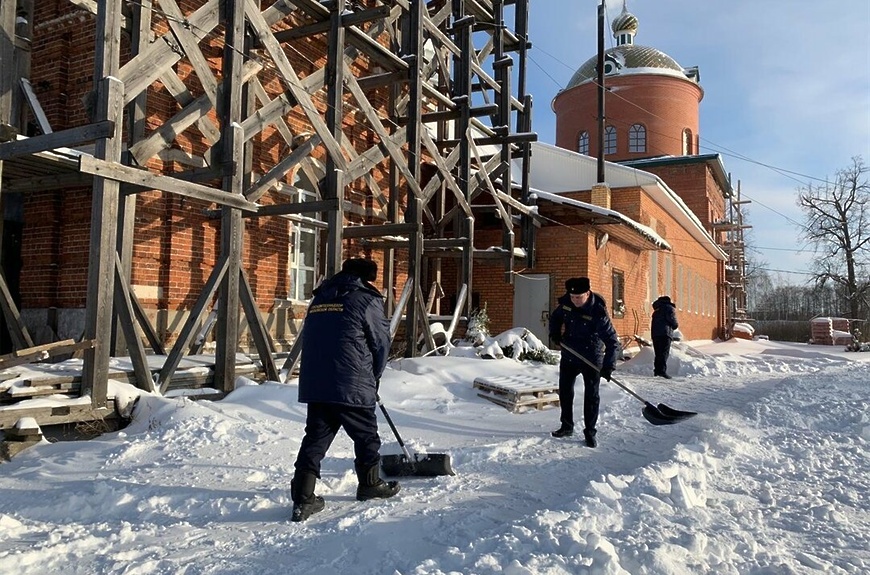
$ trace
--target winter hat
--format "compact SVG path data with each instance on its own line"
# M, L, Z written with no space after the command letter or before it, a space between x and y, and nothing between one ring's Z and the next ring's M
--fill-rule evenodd
M572 278L567 280L565 284L566 291L570 294L582 294L590 291L590 281L588 277L581 277L577 278Z
M359 258L352 258L344 261L341 271L358 277L365 281L372 282L377 279L378 266L377 263L371 260Z

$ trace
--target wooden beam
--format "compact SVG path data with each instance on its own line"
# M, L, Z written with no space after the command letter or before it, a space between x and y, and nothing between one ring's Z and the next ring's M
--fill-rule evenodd
M167 176L154 173L147 170L131 167L86 156L82 156L80 160L80 171L118 182L124 182L142 189L155 190L178 194L211 203L232 207L251 212L257 212L257 205L247 201L240 194L232 194L197 184L183 181Z
M182 57L178 48L168 37L172 37L172 32L168 32L161 37L155 40L148 49L144 50L119 69L118 78L124 83L124 101L125 105L134 99L177 63ZM203 35L210 33L218 26L220 6L224 0L207 0L209 1L188 17L186 19L192 29L198 30Z
M21 77L20 82L26 99L37 122L43 134L48 134L53 132L49 121L33 89L29 79Z
M115 130L114 122L105 120L83 126L3 143L0 143L0 160L7 160L12 158L64 147L74 147L110 136Z

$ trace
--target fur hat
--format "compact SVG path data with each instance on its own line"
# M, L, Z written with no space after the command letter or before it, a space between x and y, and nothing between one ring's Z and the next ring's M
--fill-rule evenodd
M352 258L344 261L342 267L341 271L358 277L365 281L372 282L377 279L378 266L377 263L371 260L360 258Z
M565 287L568 294L583 294L591 290L590 281L588 277L580 277L578 278L574 278L568 279L565 283Z

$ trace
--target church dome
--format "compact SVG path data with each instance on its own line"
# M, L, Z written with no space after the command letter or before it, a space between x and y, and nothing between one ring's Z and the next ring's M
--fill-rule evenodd
M672 58L663 52L655 48L630 44L626 44L605 50L605 76L612 76L642 73L664 74L689 79L683 68ZM596 66L598 56L594 56L579 67L564 89L568 89L594 79L597 77Z
M606 76L615 76L640 73L669 75L683 79L698 80L694 71L686 71L672 58L658 49L633 44L639 25L638 18L629 12L624 4L622 12L613 22L611 27L616 41L616 46L605 51L605 68L604 72ZM595 79L596 75L597 55L586 61L574 74L564 89L569 89Z
M613 32L614 36L619 36L620 32L625 32L636 33L638 26L638 19L632 14L628 12L624 5L622 13L613 21L611 28Z

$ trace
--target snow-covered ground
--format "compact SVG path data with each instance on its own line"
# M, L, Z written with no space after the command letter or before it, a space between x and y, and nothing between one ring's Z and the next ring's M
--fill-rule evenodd
M364 575L749 574L870 573L870 412L870 353L845 353L839 348L734 339L727 342L693 342L675 345L670 382L652 377L652 352L644 351L619 367L614 376L649 401L701 414L675 425L654 427L641 417L642 404L614 386L603 382L598 449L584 447L582 436L556 440L548 433L559 425L557 407L515 414L478 396L471 383L479 376L530 375L556 382L557 366L450 356L393 361L382 381L381 395L411 451L450 453L457 476L404 479L401 494L387 501L356 502L351 442L342 434L327 456L318 490L328 507L303 524L290 523L289 482L302 433L305 408L296 402L296 382L243 385L221 402L142 396L130 427L92 441L43 443L0 465L0 574L139 574ZM383 453L401 452L387 425L382 422Z

